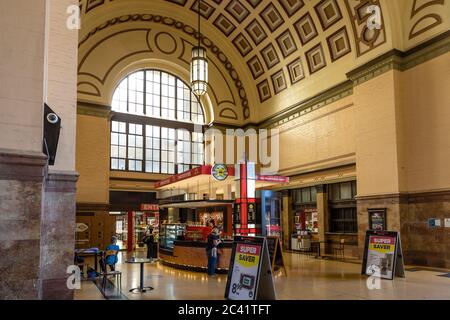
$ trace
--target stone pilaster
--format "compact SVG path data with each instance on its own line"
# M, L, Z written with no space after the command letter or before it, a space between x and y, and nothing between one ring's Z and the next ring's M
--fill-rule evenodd
M450 268L450 228L445 228L444 219L450 217L450 190L435 191L415 193L409 193L408 198L408 208L400 212L400 217L402 242L405 260L406 264L429 266L448 269ZM430 228L427 223L429 218L438 219L442 222L440 227Z
M447 228L444 227L444 219L448 217L448 213L450 210L450 191L448 190L429 192L389 194L385 195L357 197L358 215L358 231L359 255L362 259L364 244L365 233L368 228L368 209L372 208L377 209L386 208L387 229L391 231L399 231L401 236L402 246L405 264L445 268L450 268L450 235ZM440 219L441 223L441 227L429 228L428 221L429 218Z
M30 152L23 152L0 149L0 275L0 299L38 299L40 283L40 253L41 221L44 187L44 180L46 169L46 157L40 153Z
M318 221L319 237L319 241L325 241L326 233L328 229L328 200L327 185L316 185L316 193L317 197L316 201L317 205ZM325 248L325 243L321 243L321 252L325 252L326 246Z
M78 174L74 172L51 172L46 176L45 189L44 208L41 221L40 275L41 279L41 286L40 299L73 299L73 290L68 289L66 283L68 275L66 272L68 266L73 265L75 241L76 199L76 183L78 178Z
M386 228L390 231L401 231L400 216L407 210L408 194L389 194L373 196L357 196L357 210L358 214L357 218L358 222L358 255L360 259L362 259L365 242L365 234L369 227L369 222L368 209L386 209Z
M282 239L283 243L283 249L289 249L291 240L290 239L294 227L293 222L292 197L290 196L290 192L287 190L282 192L282 220L281 218L282 223L283 237Z

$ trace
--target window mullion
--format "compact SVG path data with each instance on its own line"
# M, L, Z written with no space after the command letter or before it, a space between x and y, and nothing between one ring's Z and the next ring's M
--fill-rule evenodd
M179 120L178 117L178 80L179 79L175 78L175 119L178 120Z
M162 127L160 127L160 138L159 153L160 165L159 172L162 173L162 139L163 139L161 135L162 135Z
M146 157L147 153L146 148L146 125L142 124L142 134L143 142L142 147L143 145L142 156L142 165L141 172L146 172ZM145 80L145 75L144 78ZM144 94L145 96L145 93ZM144 106L145 108L145 105Z
M129 95L130 97L129 88L129 75L127 78L127 113L130 113L129 108Z
M128 150L129 128L129 124L130 123L126 122L126 130L125 134L126 138L126 144L125 142L126 147L126 151L125 166L125 171L129 171L129 167L128 162L129 162L128 155L129 154Z
M160 81L159 86L160 92L159 90L160 102L160 118L162 118L162 72L160 72Z
M147 83L146 78L147 72L148 71L144 70L144 77L143 100L143 110L145 117L147 114L147 109L146 111L147 105L146 101L147 87ZM144 130L143 131L144 133Z
M192 109L192 92L190 91L189 103L190 109L190 121L193 122Z

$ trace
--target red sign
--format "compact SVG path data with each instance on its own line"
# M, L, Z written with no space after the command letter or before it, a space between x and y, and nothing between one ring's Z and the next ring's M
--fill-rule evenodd
M141 211L159 211L159 205L155 204L141 204Z
M268 182L287 183L289 183L289 177L280 176L276 176L260 175L258 173L257 177L257 181Z
M201 166L190 170L180 174L174 175L169 178L159 181L155 183L155 188L159 188L165 186L190 178L201 175L206 174L210 175L211 171L211 166L207 165L209 166Z
M244 244L239 244L238 243L237 248L238 253L244 254L257 255L259 256L261 251L261 246L256 245Z
M155 188L159 188L178 182L191 178L201 175L211 175L211 171L212 167L211 165L205 165L192 169L183 173L174 175L166 179L159 181L155 183ZM282 176L275 176L257 175L257 181L268 182L285 183L289 183L289 178ZM228 166L228 172L229 176L235 176L235 170L234 166Z

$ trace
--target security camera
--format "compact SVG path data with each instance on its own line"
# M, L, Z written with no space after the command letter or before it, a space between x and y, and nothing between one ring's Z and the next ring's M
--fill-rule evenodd
M59 117L54 113L49 113L47 116L47 121L52 124L56 124L59 120Z

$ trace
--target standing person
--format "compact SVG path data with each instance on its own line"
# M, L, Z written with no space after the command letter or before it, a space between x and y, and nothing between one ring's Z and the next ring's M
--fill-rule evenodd
M153 228L150 227L147 231L147 232L144 238L143 237L143 241L147 246L147 259L152 259L153 257L153 249L154 241Z
M221 241L219 236L219 232L218 228L214 227L212 231L208 236L207 241L206 251L208 260L208 264L207 271L209 276L214 276L215 274L216 267L218 256L217 252L217 248Z
M210 219L207 223L207 227L210 227L212 230L215 226L215 221L212 219Z

